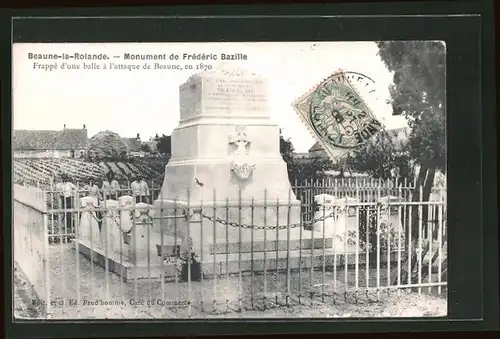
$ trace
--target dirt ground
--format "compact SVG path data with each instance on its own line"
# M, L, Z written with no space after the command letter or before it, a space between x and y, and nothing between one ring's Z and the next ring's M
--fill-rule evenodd
M23 319L46 318L46 313L44 307L42 307L38 297L34 289L29 282L25 274L20 269L16 263L14 266L14 289L13 293L14 305L14 318Z
M106 273L104 269L77 255L68 245L62 252L59 247L51 255L51 296L54 303L47 318L52 319L173 319L178 318L332 318L345 317L354 318L377 317L438 317L447 315L447 302L445 298L427 293L427 288L412 291L404 290L382 290L370 292L345 293L345 281L350 285L354 280L350 271L346 278L343 272L309 272L295 273L287 280L286 275L269 272L265 278L261 275L241 276L236 275L196 282L164 282L157 280L137 280L124 283L116 274ZM44 309L38 305L36 295L23 273L16 267L15 278L15 318L46 318ZM375 271L368 272L370 287L383 286L387 279L387 269L382 269L377 280ZM367 272L359 271L359 277L364 277ZM282 292L287 290L291 292L288 297Z

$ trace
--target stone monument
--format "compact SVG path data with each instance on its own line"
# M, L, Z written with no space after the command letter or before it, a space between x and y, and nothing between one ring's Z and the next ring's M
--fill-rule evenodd
M280 153L279 127L270 120L267 81L260 76L243 71L219 71L198 73L180 87L180 123L172 133L172 156L166 167L161 191L153 206L143 203L133 204L131 197L125 196L116 201L108 200L103 203L109 211L104 213L100 241L101 249L93 249L79 240L79 249L83 256L92 257L100 265L120 275L125 279L173 276L178 272L177 257L188 248L198 257L204 274L221 274L249 270L257 271L267 269L305 267L309 265L321 265L322 261L332 262L332 239L323 239L319 233L301 228L301 205L292 191L286 165ZM263 252L275 252L266 258Z
M100 237L100 231L98 225L97 216L94 211L85 211L81 213L79 228L79 239L94 247L100 246L101 242ZM80 206L83 208L94 209L98 209L98 203L97 198L88 196L80 199Z
M171 238L175 233L181 244L186 245L187 227L196 253L215 254L219 245L255 242L257 247L263 248L265 239L270 243L277 240L285 242L284 251L287 239L299 240L300 227L286 228L286 224L300 224L300 203L292 192L285 163L280 153L279 136L279 127L271 121L268 104L268 84L266 79L242 70L227 71L219 70L200 73L189 78L187 82L180 86L180 122L172 133L172 157L167 165L160 195L154 203L155 215L154 230L168 237L164 241L171 242ZM188 223L171 215L185 213L187 207L194 212ZM310 231L302 230L302 240L311 238ZM241 227L237 225L268 227L267 232L261 228ZM218 218L217 222L207 220L202 215ZM234 224L226 227L226 221ZM285 226L277 230L276 225Z
M107 200L103 202L103 207L110 209L104 212L102 225L101 228L101 247L105 252L109 256L116 256L121 255L122 237L120 218L119 211L118 213L119 202L115 200Z
M151 222L150 222L153 212L152 206L142 202L136 204L131 218L135 218L134 225L130 228L131 232L131 238L128 250L128 258L130 263L133 264L136 270L136 276L145 276L145 273L139 274L137 273L141 270L147 274L148 269L153 270L154 276L158 276L157 270L161 265L155 242L151 240L154 239L151 235L153 233L151 229Z
M350 231L358 232L358 220L356 217L356 208L348 206L358 204L360 200L350 197L336 198L335 196L326 194L315 195L314 200L319 208L315 211L314 218L316 220L333 212L335 217L313 223L313 228L320 237L333 238L332 249L335 254L352 253L356 251L355 245L349 245L348 239Z

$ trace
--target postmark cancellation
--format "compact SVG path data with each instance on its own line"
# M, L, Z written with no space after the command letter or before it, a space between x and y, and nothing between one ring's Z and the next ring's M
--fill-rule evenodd
M374 81L361 73L339 70L309 91L294 103L294 109L316 139L328 149L337 148L348 150L359 147L367 142L383 128L382 124L373 113L363 95L375 96L373 87Z

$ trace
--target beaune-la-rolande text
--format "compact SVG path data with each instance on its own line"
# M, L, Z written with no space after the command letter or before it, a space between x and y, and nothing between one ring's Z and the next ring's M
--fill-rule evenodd
M123 60L170 60L203 61L232 60L247 60L248 56L243 53L234 53L230 54L222 53L217 54L215 53L181 53L183 54L176 53L144 54L123 53ZM56 60L60 59L67 60L109 60L110 58L107 54L101 53L97 54L83 53L28 53L28 59L33 60Z
M28 59L33 60L56 60L60 59L67 60L108 60L111 58L105 54L101 53L97 54L81 53L58 53L60 54L54 53L28 53Z

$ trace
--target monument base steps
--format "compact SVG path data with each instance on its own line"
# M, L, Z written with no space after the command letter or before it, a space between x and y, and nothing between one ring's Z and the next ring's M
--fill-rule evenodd
M266 272L306 269L313 267L318 270L324 266L328 271L335 266L339 269L343 269L347 263L350 268L356 264L356 253L336 253L330 248L320 248L296 250L282 250L282 245L278 245L278 251L235 253L221 253L204 255L201 267L204 278L209 278L215 275L221 276L241 273L245 275L251 274L262 275L265 268ZM123 282L133 281L137 279L159 279L163 275L167 281L175 281L175 275L180 280L180 274L181 265L165 262L161 265L159 256L150 259L158 264L138 266L131 264L128 257L124 256L120 259L119 255L113 253L107 257L108 270L122 277ZM102 267L106 268L106 255L102 249L92 247L86 242L79 240L73 240L74 248L78 247L80 254ZM388 261L395 265L399 259L403 260L405 253L390 252L390 259L386 253L381 255L379 263L384 266ZM367 260L366 253L359 252L357 263L364 266ZM368 259L370 266L375 267L377 260L376 255L370 255ZM157 245L158 253L161 246ZM242 244L244 247L249 244ZM233 249L235 244L231 244Z
M129 257L126 255L121 256L117 253L106 254L102 249L91 246L87 242L80 240L73 240L73 244L75 251L78 246L78 250L81 255L103 268L106 269L106 257L107 259L107 266L109 271L114 273L121 277L124 282L130 281L134 281L134 279L151 279L161 277L162 270L166 276L175 276L175 265L165 263L161 265L159 256L156 256L150 259L152 264L148 266L146 261L142 261L139 266L131 263Z

